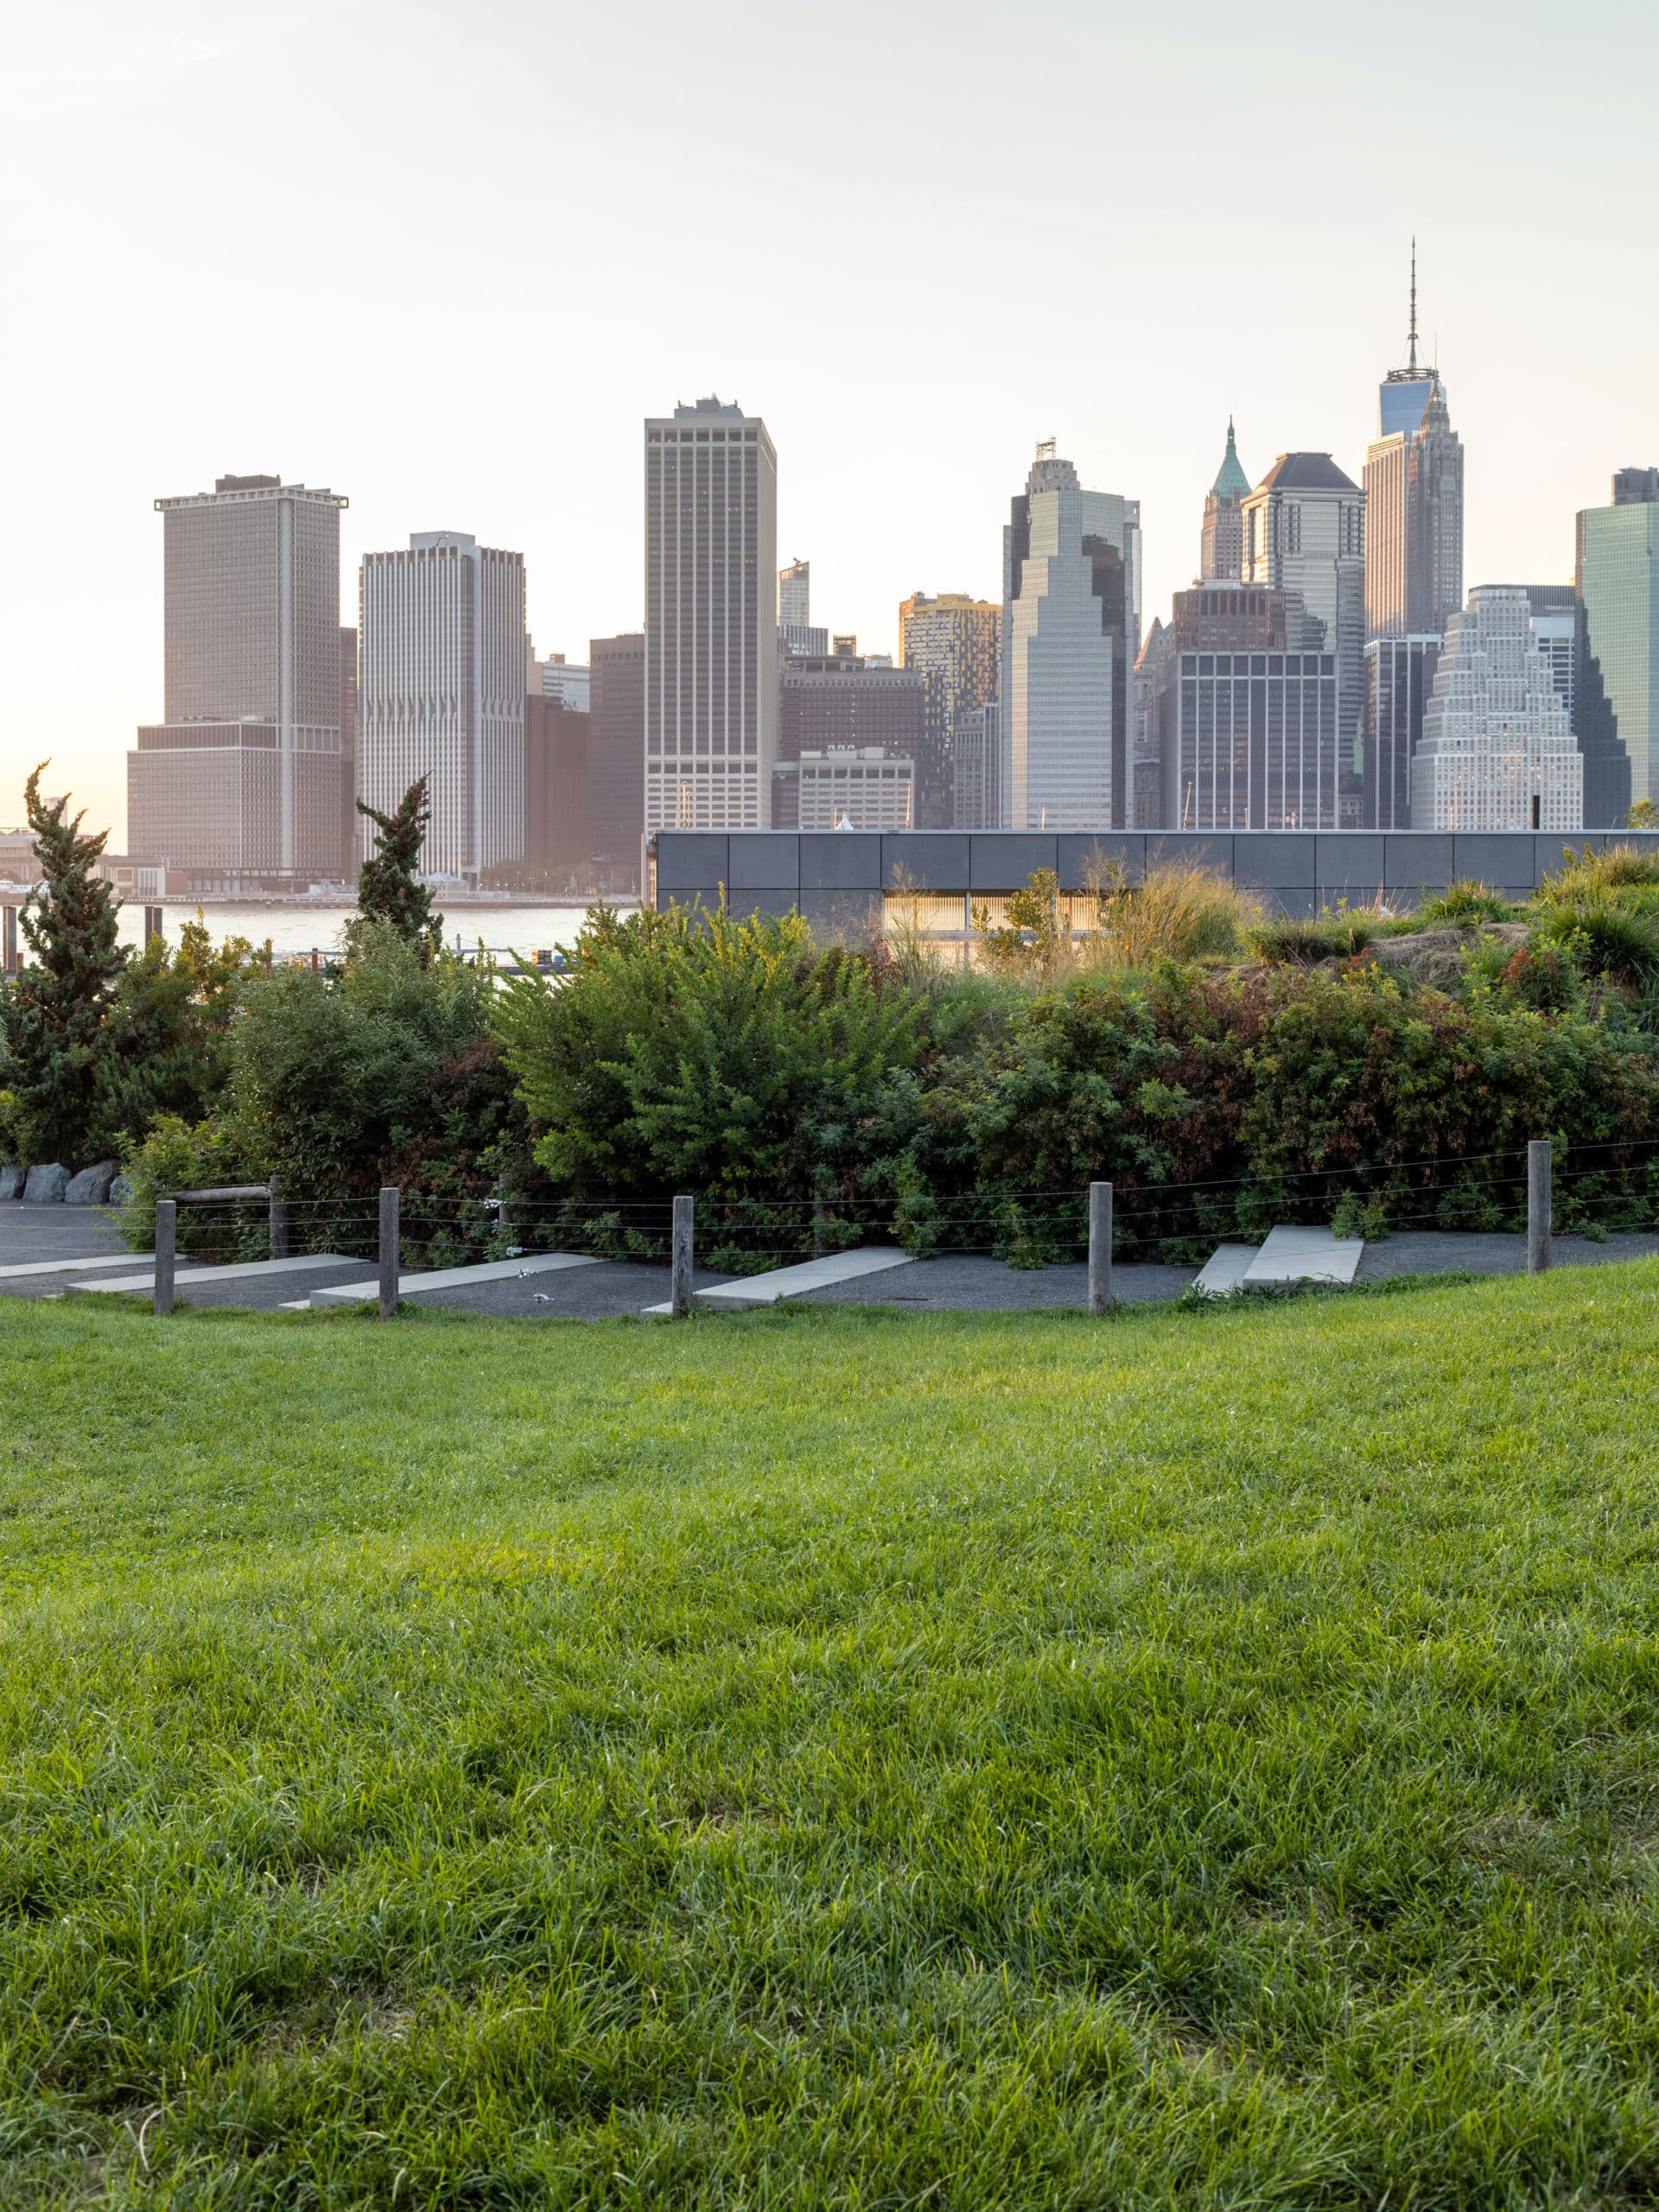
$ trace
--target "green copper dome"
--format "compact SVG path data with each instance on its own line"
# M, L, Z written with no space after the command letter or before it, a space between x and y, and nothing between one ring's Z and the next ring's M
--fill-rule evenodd
M1252 487L1242 467L1236 454L1233 421L1230 416L1225 455L1212 489L1217 496L1242 498L1249 494Z

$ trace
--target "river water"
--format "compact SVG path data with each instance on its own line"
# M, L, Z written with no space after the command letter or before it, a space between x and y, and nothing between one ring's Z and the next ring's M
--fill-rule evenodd
M200 914L215 941L238 935L261 947L268 938L279 955L337 949L344 926L356 911L351 904L320 901L217 903L203 905ZM445 912L441 893L435 902L443 912L445 944L469 950L480 942L494 950L512 950L527 957L537 950L569 946L580 931L587 908L577 905L469 906ZM175 945L183 923L196 918L196 902L175 899L164 903L164 932ZM120 942L137 946L143 938L143 909L141 902L121 909Z

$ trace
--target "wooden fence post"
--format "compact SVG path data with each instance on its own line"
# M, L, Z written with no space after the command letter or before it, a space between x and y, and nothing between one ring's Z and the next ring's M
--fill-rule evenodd
M399 1225L400 1196L398 1185L382 1186L379 1195L378 1315L381 1319L394 1318L397 1311L399 1277Z
M281 1178L273 1172L269 1178L270 1196L269 1211L269 1255L271 1259L286 1258L289 1254L288 1208L282 1193Z
M1088 1293L1090 1314L1098 1316L1109 1312L1114 1304L1112 1252L1113 1233L1113 1185L1109 1181L1091 1181L1089 1191Z
M1548 1140L1530 1141L1528 1149L1528 1273L1534 1275L1547 1271L1550 1265L1550 1239L1553 1218L1552 1148Z
M691 1196L681 1195L673 1199L671 1262L671 1311L675 1319L687 1319L690 1310L694 1259L694 1201Z
M170 1314L174 1309L177 1203L171 1199L161 1199L156 1202L155 1230L155 1269L153 1283L153 1311L158 1317Z

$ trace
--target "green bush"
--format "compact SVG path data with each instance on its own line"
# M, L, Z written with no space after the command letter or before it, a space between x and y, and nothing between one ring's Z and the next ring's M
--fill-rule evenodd
M549 1192L529 1158L529 1134L509 1071L487 1027L492 976L380 924L359 926L343 966L332 975L290 965L245 976L227 1043L228 1069L218 1106L195 1132L170 1115L130 1157L140 1187L124 1227L137 1238L151 1235L153 1193L181 1180L253 1180L277 1172L291 1208L290 1234L298 1249L369 1249L378 1186L395 1182L404 1192L403 1242L407 1255L438 1265L495 1250L495 1194L544 1201ZM200 1244L208 1225L193 1220L188 1233Z
M140 1141L128 1146L124 1161L130 1190L118 1217L122 1237L130 1250L149 1250L154 1240L156 1200L171 1192L239 1185L264 1179L269 1170L255 1135L227 1116L191 1121L175 1113L162 1112ZM177 1250L207 1261L257 1260L268 1256L268 1213L255 1206L201 1208L188 1205L179 1208L175 1234Z
M1461 999L1401 983L1367 964L1313 973L1287 967L1205 975L1169 968L1146 984L1084 982L1032 995L1003 1038L938 1068L899 1189L899 1228L912 1249L1079 1243L1084 1186L1097 1178L1116 1185L1118 1249L1183 1257L1225 1236L1256 1236L1278 1220L1327 1219L1345 1199L1350 1221L1491 1225L1519 1218L1516 1154L1542 1130L1573 1144L1647 1141L1659 1128L1659 1090L1650 1065L1609 1024L1581 1012L1541 1013L1494 990ZM1044 1201L1020 1195L1017 1219L1004 1211L1009 1194L1076 1193Z
M499 995L493 1020L537 1135L535 1155L555 1183L580 1200L661 1199L683 1190L733 1208L854 1196L912 1125L921 1006L879 946L865 952L817 949L802 920L645 912L625 918L595 908L574 952L569 977L515 976Z
M188 1123L202 1120L219 1102L230 1077L230 1030L247 981L247 964L257 959L269 968L269 946L257 957L249 941L232 938L216 946L200 918L185 924L176 949L157 936L130 960L114 987L105 1012L92 1110L91 1148L105 1157L127 1157L162 1116Z

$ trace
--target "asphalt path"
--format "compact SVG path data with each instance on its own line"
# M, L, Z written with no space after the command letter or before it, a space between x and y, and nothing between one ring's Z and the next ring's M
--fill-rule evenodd
M1087 1300L1087 1272L1080 1264L1018 1270L986 1255L944 1255L817 1290L791 1303L874 1306L897 1312L1082 1310ZM590 1265L461 1287L407 1302L493 1318L588 1320L634 1317L670 1297L666 1268L600 1261ZM1361 1284L1405 1275L1520 1274L1526 1268L1526 1239L1522 1235L1407 1231L1367 1245L1357 1274ZM112 1220L102 1209L0 1202L0 1268L44 1260L105 1255L118 1262L123 1249ZM181 1259L177 1305L273 1312L308 1297L312 1289L372 1281L373 1263L355 1258L263 1280L245 1276L215 1283L211 1269L188 1275L188 1261ZM1195 1278L1194 1268L1121 1262L1114 1269L1113 1293L1122 1305L1156 1304L1177 1299ZM1659 1235L1614 1235L1602 1241L1563 1235L1552 1240L1552 1265L1577 1267L1659 1255ZM63 1274L0 1278L0 1295L41 1298L78 1296ZM699 1289L731 1278L700 1270L693 1280Z

